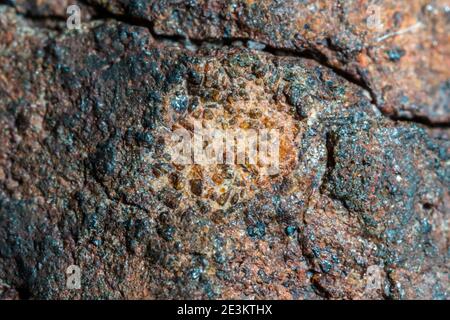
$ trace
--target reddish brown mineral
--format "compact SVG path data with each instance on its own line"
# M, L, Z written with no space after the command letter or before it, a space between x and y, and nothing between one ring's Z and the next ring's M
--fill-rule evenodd
M377 7L369 1L270 1L87 1L79 1L82 26L70 31L66 26L66 1L5 1L0 6L0 235L0 299L132 299L448 299L448 228L450 172L450 75L449 6L443 1L381 1ZM174 149L173 133L182 130L193 138L196 124L226 132L260 132L267 129L279 133L279 172L267 173L262 161L237 163L178 163ZM81 289L71 290L66 271L70 265L81 268Z

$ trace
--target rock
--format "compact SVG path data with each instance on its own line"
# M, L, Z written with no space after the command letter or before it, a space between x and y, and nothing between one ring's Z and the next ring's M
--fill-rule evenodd
M81 30L58 29L48 21L64 14L44 0L35 15L51 17L34 19L26 2L17 1L17 6L0 5L0 49L0 286L0 298L9 299L214 299L448 299L448 223L450 186L447 71L444 67L448 56L440 1L431 12L422 10L422 0L398 9L392 0L384 2L388 9L381 16L384 26L380 34L369 32L360 10L367 7L366 1L348 1L330 15L321 0L310 6L298 1L262 2L259 6L235 1L210 6L200 1L172 5L163 1L111 1L103 8L105 2L92 0L84 8L120 19L84 21ZM173 132L181 129L191 139L198 121L205 127L242 134L270 129L278 135L278 171L270 171L261 160L252 163L248 157L238 164L239 152L228 163L178 163ZM67 286L68 267L80 267L82 289L74 290ZM279 17L286 17L286 27L280 32ZM236 39L246 40L247 46L233 44ZM259 136L261 146L272 136ZM181 32L192 41L177 40ZM214 145L206 138L201 147Z
M154 24L154 33L163 36L186 36L197 41L208 39L247 39L251 42L269 46L275 50L286 50L297 54L316 57L350 77L370 90L375 103L383 112L395 118L418 119L431 123L448 125L450 118L448 83L450 79L450 44L448 40L449 28L449 6L445 0L430 1L424 0L401 4L394 0L384 1L374 5L372 1L357 1L333 2L322 0L307 2L291 0L279 2L270 0L251 2L238 0L230 1L217 1L211 6L206 0L173 5L168 1L141 1L138 10L130 10L133 2L111 1L106 5L102 0L92 0L112 13L142 18ZM264 50L264 47L251 45L251 49Z

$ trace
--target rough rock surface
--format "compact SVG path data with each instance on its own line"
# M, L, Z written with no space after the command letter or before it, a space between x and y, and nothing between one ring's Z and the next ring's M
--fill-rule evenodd
M447 299L449 293L448 228L450 172L449 105L450 82L449 11L444 1L412 1L400 8L395 1L382 1L383 30L367 30L366 16L368 1L337 1L330 11L324 1L81 1L86 17L81 30L65 30L65 9L51 1L6 1L0 7L0 235L0 298L140 298L368 299ZM276 129L280 131L280 174L262 176L258 165L177 165L167 152L171 130L185 128L191 131L195 120L207 126L224 128ZM82 272L82 289L72 291L66 287L66 268L78 264Z
M208 39L222 40L227 39L242 39L262 42L272 48L311 55L329 65L340 69L370 90L373 100L384 112L397 118L418 119L428 123L450 123L450 3L446 0L421 0L401 2L394 0L373 1L369 0L334 1L322 0L305 1L289 0L278 1L270 0L255 1L251 0L181 1L159 0L149 1L118 1L88 0L115 14L130 16L150 22L157 34L181 36L199 40Z

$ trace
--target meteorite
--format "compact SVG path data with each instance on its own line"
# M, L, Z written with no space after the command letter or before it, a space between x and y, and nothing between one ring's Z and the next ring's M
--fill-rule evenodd
M0 1L0 201L0 299L447 299L449 294L448 229L450 170L450 67L448 8L441 0L402 3L386 0L373 5L371 1L180 1L159 0L137 1L75 1L82 13L80 28L67 28L67 1ZM205 164L188 151L190 162L180 162L175 131L194 138L198 124L207 131L247 133L268 130L277 134L278 172L268 171L263 162L244 155L242 162L226 161L228 152L213 154L223 160ZM252 150L259 152L270 136L257 135ZM207 150L213 140L204 139L200 145Z

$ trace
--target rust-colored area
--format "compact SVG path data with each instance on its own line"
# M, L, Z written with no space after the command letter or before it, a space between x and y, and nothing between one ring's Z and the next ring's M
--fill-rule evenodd
M0 134L0 299L448 299L448 227L450 175L448 9L444 1L381 1L374 7L367 1L293 1L81 1L82 24L79 30L66 29L65 1L52 2L43 0L0 4ZM197 127L242 133L273 130L279 134L279 172L269 172L261 159L208 164L197 162L193 153L188 164L178 162L174 132L181 129L193 138ZM82 274L80 290L67 287L67 267L79 266ZM200 145L206 149L213 144L206 138Z

